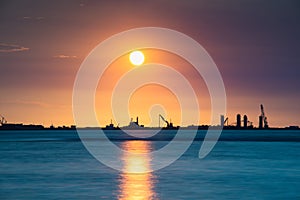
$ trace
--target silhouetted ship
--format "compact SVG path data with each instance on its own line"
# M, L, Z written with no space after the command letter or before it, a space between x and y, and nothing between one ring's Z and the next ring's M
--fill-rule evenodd
M0 125L0 129L5 130L40 130L44 129L44 126L40 125L35 125L31 124L29 125L17 124L5 123L4 125L3 123L1 127Z
M120 128L119 127L115 127L113 123L112 124L112 119L111 122L108 126L107 124L105 128L101 128L104 130L120 130Z
M76 130L76 126L72 125L73 126L60 126L56 127L52 126L49 128L47 128L42 125L35 125L33 124L25 125L21 123L19 124L5 123L7 124L3 124L0 126L0 130Z
M7 123L7 121L4 117L0 115L0 130L38 130L51 129L57 130L55 129L64 130L71 130L76 129L76 127L75 125L69 126L71 127L65 126L61 126L55 127L52 125L48 128L46 128L42 125L37 125L33 124L25 125L21 123Z
M122 129L135 129L133 130L138 129L144 129L144 125L139 125L139 119L140 118L136 117L136 122L135 120L134 122L132 117L131 120L128 126L122 127Z

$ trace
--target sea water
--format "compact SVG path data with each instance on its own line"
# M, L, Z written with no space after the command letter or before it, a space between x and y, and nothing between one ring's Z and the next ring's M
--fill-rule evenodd
M223 131L221 139L209 155L203 159L197 158L201 144L200 140L194 141L187 151L176 161L167 167L151 173L134 174L128 173L122 173L106 166L94 158L85 148L75 131L46 131L0 131L0 199L300 199L300 131ZM115 140L115 144L122 148L137 151L150 151L156 148L166 145L169 141L151 140ZM123 160L134 167L134 158L113 158Z

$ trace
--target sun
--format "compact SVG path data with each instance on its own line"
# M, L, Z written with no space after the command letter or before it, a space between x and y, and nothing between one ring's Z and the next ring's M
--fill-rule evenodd
M134 51L130 53L130 55L129 59L132 64L136 66L142 65L144 62L144 54L140 51Z

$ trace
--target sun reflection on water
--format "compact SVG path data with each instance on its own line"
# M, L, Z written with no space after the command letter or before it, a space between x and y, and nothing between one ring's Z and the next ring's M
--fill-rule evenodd
M151 159L146 153L151 152L151 146L149 142L145 141L127 141L122 144L123 149L134 154L125 153L122 155L123 165L125 169L128 173L124 173L120 175L119 190L120 188L119 196L119 200L130 200L151 199L157 199L156 195L154 191L155 177L153 174L148 172L151 168L150 163Z

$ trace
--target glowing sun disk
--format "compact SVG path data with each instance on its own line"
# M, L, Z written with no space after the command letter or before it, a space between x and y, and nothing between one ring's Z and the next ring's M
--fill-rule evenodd
M143 64L144 60L144 54L140 51L134 51L130 53L130 58L129 56L130 62L134 65L138 66L142 64Z

